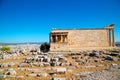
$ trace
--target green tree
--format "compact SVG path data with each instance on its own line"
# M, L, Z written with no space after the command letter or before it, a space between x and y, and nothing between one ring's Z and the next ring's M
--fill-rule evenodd
M4 51L10 51L10 47L6 46L2 46L1 50Z
M43 52L48 52L50 48L50 44L46 42L42 44L41 43L40 50Z

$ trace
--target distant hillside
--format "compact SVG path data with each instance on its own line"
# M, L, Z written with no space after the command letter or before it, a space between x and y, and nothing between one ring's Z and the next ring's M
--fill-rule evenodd
M25 42L23 43L0 43L0 45L12 45L25 44L42 44L44 42Z
M119 47L120 47L120 42L115 42L115 45Z
M0 45L12 45L25 44L41 44L45 42L25 42L23 43L0 43ZM120 47L120 42L115 42L115 45L119 47Z

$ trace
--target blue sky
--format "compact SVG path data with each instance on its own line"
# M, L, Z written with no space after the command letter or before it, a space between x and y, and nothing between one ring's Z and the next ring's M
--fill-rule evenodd
M115 41L120 41L120 0L0 0L0 42L42 42L49 41L49 34L52 28L103 28L103 27L112 23L116 24L115 25Z

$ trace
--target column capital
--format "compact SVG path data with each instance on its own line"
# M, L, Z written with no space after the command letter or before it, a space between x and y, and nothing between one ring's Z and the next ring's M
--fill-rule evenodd
M114 24L112 24L107 26L104 28L109 30L110 29L114 29Z

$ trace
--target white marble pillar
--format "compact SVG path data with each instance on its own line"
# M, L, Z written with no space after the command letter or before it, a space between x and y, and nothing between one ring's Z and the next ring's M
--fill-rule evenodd
M65 42L67 42L67 36L65 36Z
M50 42L53 42L53 37L51 35L50 40Z
M109 29L109 46L111 46L111 29Z
M115 45L114 38L114 29L112 29L112 47L116 46Z
M58 42L58 36L56 34L55 38L56 40L54 41Z
M63 42L63 36L61 34L61 42Z

